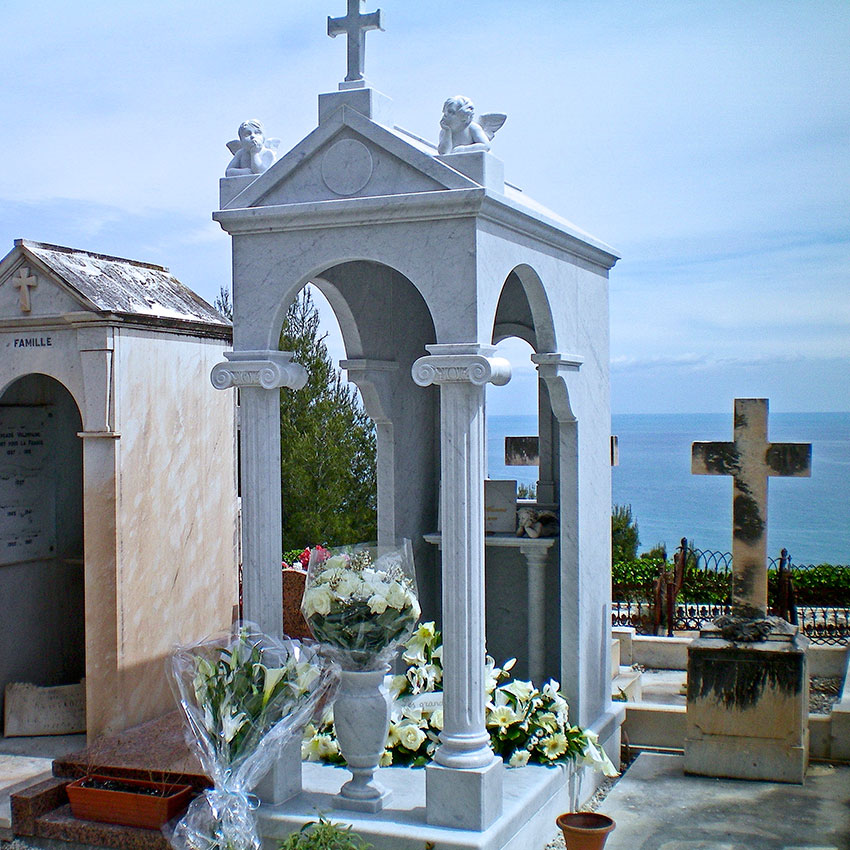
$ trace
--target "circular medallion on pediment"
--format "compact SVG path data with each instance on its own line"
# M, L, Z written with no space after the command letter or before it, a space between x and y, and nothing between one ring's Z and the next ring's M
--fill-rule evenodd
M352 195L364 188L371 178L373 170L373 161L369 150L365 145L354 139L343 139L332 145L324 154L321 166L322 179L328 189L336 194L344 196Z

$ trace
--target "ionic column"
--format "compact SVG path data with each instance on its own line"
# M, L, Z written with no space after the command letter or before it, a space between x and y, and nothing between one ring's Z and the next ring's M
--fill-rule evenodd
M258 625L263 632L275 636L282 636L281 528L280 439L280 387L299 389L305 385L308 376L302 365L292 362L292 353L279 351L236 351L225 353L226 362L213 366L210 379L217 390L237 387L240 392L240 420L243 576L243 616Z
M417 360L412 367L413 380L420 386L439 384L441 404L441 474L443 661L443 729L440 743L426 777L428 823L483 830L498 817L501 809L501 766L491 750L485 723L485 617L483 480L486 472L485 385L489 382L503 386L510 378L510 363L493 355L495 348L476 344L426 345L430 355Z

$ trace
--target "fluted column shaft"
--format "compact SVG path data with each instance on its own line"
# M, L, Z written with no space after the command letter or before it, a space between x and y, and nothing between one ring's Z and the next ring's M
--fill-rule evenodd
M225 352L227 362L215 365L211 374L212 383L218 390L236 386L240 391L240 423L243 579L243 617L255 623L268 635L282 636L281 523L280 387L299 389L306 383L307 375L303 367L291 361L292 353L276 351Z
M492 356L494 349L475 345L427 345L430 355L413 363L413 381L422 386L439 384L441 396L441 474L443 662L443 729L434 759L438 764L455 768L480 768L491 764L494 758L485 724L485 621L483 480L486 472L485 397L485 383L506 384L510 377L510 363Z

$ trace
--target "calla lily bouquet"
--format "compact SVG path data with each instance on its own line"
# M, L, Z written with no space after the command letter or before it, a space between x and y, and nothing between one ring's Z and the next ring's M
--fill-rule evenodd
M174 845L189 850L259 850L260 842L249 794L280 755L284 745L294 737L299 739L305 726L332 698L338 678L338 667L320 656L317 645L291 640L279 641L262 634L254 625L244 623L229 634L175 650L172 660L172 678L176 695L188 723L186 738L215 787L194 801L175 832Z
M411 543L406 539L400 547L385 550L369 544L332 550L316 548L311 553L305 591L302 601L302 612L314 637L348 670L374 670L386 665L400 643L409 637L419 617L420 609L417 597Z

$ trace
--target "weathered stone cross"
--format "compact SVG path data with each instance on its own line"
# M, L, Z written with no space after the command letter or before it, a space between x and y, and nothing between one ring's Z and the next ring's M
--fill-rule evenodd
M360 4L365 0L347 0L347 16L340 18L334 18L328 17L328 34L331 38L341 34L347 34L347 66L348 72L345 78L345 83L358 83L363 84L364 78L365 52L365 35L368 30L383 30L380 9L373 13L360 15Z
M808 477L811 473L811 444L795 443L770 443L767 439L768 399L734 399L734 442L693 442L692 447L692 474L733 475L733 534L732 549L733 565L732 614L736 617L759 619L767 616L767 539L766 528L768 495L767 480L769 476L785 476Z
M30 290L36 288L38 281L37 277L30 275L29 267L23 266L18 269L17 276L13 279L13 284L20 292L20 308L22 312L31 312L32 307Z

